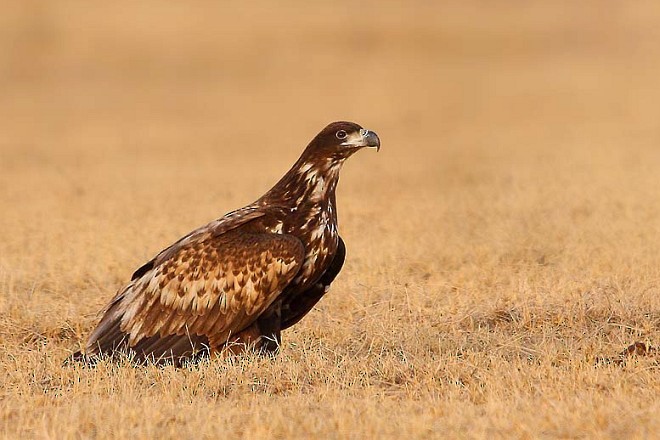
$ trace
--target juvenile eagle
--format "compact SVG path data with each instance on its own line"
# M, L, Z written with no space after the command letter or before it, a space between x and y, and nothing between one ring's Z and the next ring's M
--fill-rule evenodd
M345 246L337 230L337 215L335 191L341 167L347 158L363 147L380 148L380 141L375 133L350 122L336 122L327 126L311 141L297 161L275 186L255 202L193 231L165 249L137 270L107 306L99 323L87 341L84 354L78 351L70 359L92 362L101 355L111 355L118 352L129 354L136 362L172 363L176 364L205 355L235 353L250 346L263 352L277 352L281 339L281 331L299 322L328 290L344 263Z

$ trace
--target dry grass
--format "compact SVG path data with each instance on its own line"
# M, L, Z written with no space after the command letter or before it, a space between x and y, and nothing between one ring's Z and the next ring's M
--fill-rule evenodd
M657 355L630 357L627 362L595 363L597 357L613 357L634 341L660 345L660 117L660 9L652 2L454 2L423 2L403 9L392 3L326 4L279 2L279 6L203 3L51 1L13 1L3 6L0 27L0 428L5 437L68 438L174 437L191 438L553 437L658 438L660 381ZM289 167L309 139L325 122L349 118L377 131L384 144L379 154L360 153L346 165L339 190L340 230L348 246L348 261L329 296L300 324L285 334L282 354L274 360L245 356L179 370L104 364L95 369L62 368L61 360L79 345L96 321L96 313L139 264L190 229L258 197Z

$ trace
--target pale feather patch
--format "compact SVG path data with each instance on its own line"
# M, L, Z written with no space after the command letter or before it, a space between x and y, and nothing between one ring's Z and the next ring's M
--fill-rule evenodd
M301 174L305 173L314 167L314 164L309 162L307 162L300 167L299 170Z
M313 188L313 189L310 195L310 199L315 202L322 200L326 197L327 190L324 177L319 176L314 183L310 182Z
M283 228L284 224L283 221L278 221L275 225L268 230L272 233L280 234L283 232Z

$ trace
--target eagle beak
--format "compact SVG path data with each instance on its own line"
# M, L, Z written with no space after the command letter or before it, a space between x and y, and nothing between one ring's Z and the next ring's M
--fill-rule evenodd
M358 133L348 137L342 145L354 147L359 148L363 147L372 148L376 148L378 152L380 148L380 142L379 138L376 133L365 129L361 129Z
M379 151L380 147L380 141L378 135L374 132L367 130L361 130L361 132L364 131L364 133L360 133L363 135L364 143L364 145L369 148L376 148L377 152Z

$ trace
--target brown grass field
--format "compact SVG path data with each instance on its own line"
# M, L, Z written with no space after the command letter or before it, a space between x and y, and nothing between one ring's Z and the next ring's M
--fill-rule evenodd
M660 342L660 5L651 1L522 2L312 2L160 2L10 1L4 2L0 16L0 433L7 438L660 438L660 357L656 351L620 359L619 352L637 341L655 348ZM97 313L140 264L188 231L258 198L289 168L307 143L328 121L351 119L381 135L381 153L363 151L346 163L338 192L340 231L348 247L347 263L328 296L301 323L285 333L281 354L275 360L246 355L179 369L104 363L93 369L62 366L62 360L80 345L98 319Z

